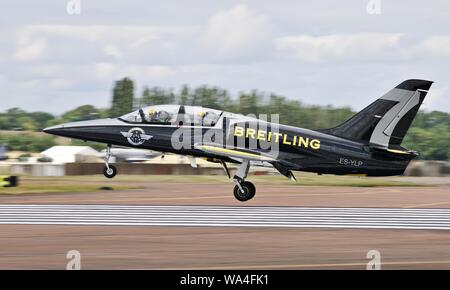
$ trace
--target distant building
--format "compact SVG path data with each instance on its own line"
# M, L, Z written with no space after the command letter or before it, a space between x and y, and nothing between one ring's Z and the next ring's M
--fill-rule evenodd
M8 159L7 152L8 151L6 146L4 145L0 145L0 160L4 160Z
M99 160L98 157L99 152L88 146L55 146L42 152L41 151L41 155L51 158L54 163L67 163L82 162L80 163L87 162L96 162Z

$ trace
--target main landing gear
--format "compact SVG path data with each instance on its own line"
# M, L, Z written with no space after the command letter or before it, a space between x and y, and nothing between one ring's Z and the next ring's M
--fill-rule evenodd
M245 180L249 171L250 163L248 160L244 160L241 164L236 174L233 178L233 180L236 184L233 191L234 195L236 199L242 202L247 201L251 199L255 196L256 190L255 186L250 182Z
M111 146L112 145L108 144L104 160L105 162L105 166L103 172L104 176L108 178L112 178L116 176L117 172L117 170L115 166L111 165L109 165L109 160L112 154L111 153Z

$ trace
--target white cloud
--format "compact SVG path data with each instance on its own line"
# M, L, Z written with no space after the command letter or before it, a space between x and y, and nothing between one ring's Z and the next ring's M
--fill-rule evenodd
M450 36L431 36L423 41L419 46L418 44L417 51L419 53L426 53L432 55L430 56L439 57L450 57Z
M438 61L448 60L450 56L450 36L444 35L433 35L420 38L416 38L400 33L384 33L362 32L353 34L338 34L317 36L307 35L286 36L275 39L276 47L280 56L289 58L292 57L298 61L307 62L320 62L345 61L353 63L359 62L370 63L381 61L400 62L406 63L411 62L417 63L419 60Z
M97 63L94 65L94 69L96 77L103 79L112 78L114 75L116 70L116 66L114 64L108 63Z
M107 62L115 59L128 64L156 64L160 65L178 62L186 62L189 57L199 57L205 55L194 51L193 47L199 48L195 41L200 39L200 28L189 26L184 27L170 26L122 25L76 25L54 24L52 25L26 25L16 29L16 36L18 40L17 51L13 60L36 60L46 55L45 60L49 60L53 63L77 64L82 63L89 64L99 62Z
M112 45L108 45L104 47L104 51L106 55L113 57L117 59L121 58L122 54L122 52L116 46Z
M23 39L19 41L18 46L13 56L14 60L25 61L31 61L36 60L44 56L47 46L47 38L38 38L36 39Z
M137 48L150 43L154 41L156 41L160 39L160 36L158 35L147 35L142 37L141 37L132 42L131 43L129 47L132 48Z
M378 33L359 33L347 35L334 35L316 36L304 35L283 37L276 39L276 46L279 51L293 54L298 59L302 61L317 61L337 59L350 59L360 57L377 57L389 50L397 48L402 34Z
M167 66L153 65L149 66L135 65L131 65L129 66L124 66L121 70L124 74L132 77L146 80L150 83L155 79L159 79L169 77L175 74L175 69L171 68Z
M67 38L87 41L92 42L110 40L114 40L118 41L123 40L135 40L144 37L156 38L163 33L169 33L184 30L182 27L161 27L155 26L135 25L78 25L56 24L48 24L44 25L28 25L24 26L19 29L19 38L26 38L31 36L42 35L57 37L62 38Z
M450 106L450 98L448 98L448 92L450 91L450 87L445 84L437 84L436 88L436 84L434 85L433 85L426 98L422 107L425 109L430 110L441 110L444 108L449 108Z
M41 80L37 79L30 79L28 80L18 81L17 84L19 84L22 89L30 89L32 90L37 88L42 82Z
M227 58L247 54L258 49L265 49L260 45L271 40L271 27L266 16L257 13L253 11L246 5L240 4L230 9L221 11L213 15L208 21L204 41L207 47L216 55Z
M175 69L171 67L158 65L120 65L109 63L95 63L95 73L98 78L103 79L113 79L120 78L124 76L128 76L134 79L142 80L147 80L150 82L155 79L159 79L172 76L176 73Z
M276 1L260 0L256 1L200 0L195 4L177 1L129 0L132 2L108 1L95 1L84 7L81 16L68 16L64 6L50 0L27 3L25 11L22 2L13 1L0 9L0 50L1 84L9 97L1 96L0 111L15 106L59 112L87 103L105 107L109 105L112 83L117 79L128 76L136 81L137 92L141 91L143 85L178 88L182 83L194 86L204 84L219 85L233 92L255 89L282 94L290 98L313 104L348 105L360 109L406 78L421 78L435 80L425 105L429 109L450 110L448 78L450 74L450 11L446 0L434 0L429 3L402 0L385 2L380 16L367 15L365 2L357 5L351 1L338 2L329 0L311 2L287 0L281 5Z
M50 80L49 85L49 86L51 89L60 90L67 89L71 87L74 83L74 80L63 78L57 78L59 79L54 79Z

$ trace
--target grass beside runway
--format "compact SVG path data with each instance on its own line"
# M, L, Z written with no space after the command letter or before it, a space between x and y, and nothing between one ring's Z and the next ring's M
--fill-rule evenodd
M402 187L433 186L429 184L421 184L420 181L414 182L409 179L408 181L394 180L389 180L388 178L376 177L343 176L329 175L320 175L309 173L299 173L295 173L298 182L294 182L280 175L248 175L247 180L257 184L286 185L309 186L341 186L364 187L379 187L400 186ZM129 182L140 183L140 182L151 183L201 183L206 184L229 183L232 181L224 175L120 175L120 173L112 180L120 184ZM90 176L79 176L61 177L61 180L77 180L85 182L98 182L106 179L101 175L92 175Z
M81 192L93 192L105 190L103 187L107 187L113 190L119 190L142 189L148 184L155 183L183 183L222 184L231 182L226 176L216 175L119 175L112 179L107 179L102 175L80 176L48 177L38 177L24 176L20 177L20 183L19 187L11 188L0 188L0 194L11 194L56 193ZM297 183L291 181L280 175L249 175L248 180L260 185L267 184L276 185L327 186L373 187L408 186L425 186L421 184L409 181L394 181L381 178L374 178L350 176L318 175L307 173L296 173Z
M97 177L98 181L92 180L85 182L79 178L38 177L33 177L21 176L19 179L19 187L0 187L0 195L36 194L41 193L65 193L88 192L93 192L107 190L120 190L141 189L145 187L121 182L108 183Z

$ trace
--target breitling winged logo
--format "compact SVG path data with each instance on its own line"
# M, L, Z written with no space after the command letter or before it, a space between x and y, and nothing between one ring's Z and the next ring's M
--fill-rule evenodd
M142 129L137 127L131 129L127 132L120 132L128 141L131 145L137 146L141 145L146 141L152 138L153 138L153 136L145 134L145 131Z

